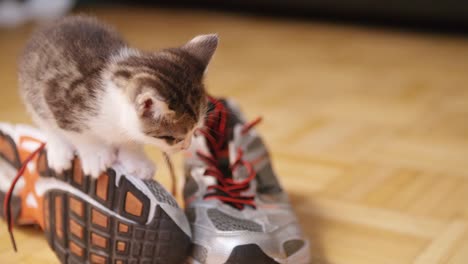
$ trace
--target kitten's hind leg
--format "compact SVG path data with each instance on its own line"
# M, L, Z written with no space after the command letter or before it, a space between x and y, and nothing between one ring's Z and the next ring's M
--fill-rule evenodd
M60 173L71 168L73 158L75 154L75 150L72 144L70 144L67 140L59 131L55 131L51 129L43 129L46 139L47 158L49 167L53 169L56 173Z
M155 171L155 166L153 162L149 159L145 153L142 145L136 144L128 144L119 147L118 154L118 160L121 165L126 169L126 172L133 176L143 179L149 179L153 178Z

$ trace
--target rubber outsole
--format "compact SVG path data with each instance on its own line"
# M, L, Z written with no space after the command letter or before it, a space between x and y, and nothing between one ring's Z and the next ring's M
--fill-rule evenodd
M264 264L281 264L277 262L272 258L265 254L259 246L255 244L247 244L245 245L240 245L233 248L229 257L223 264L243 264L247 263ZM208 253L207 249L195 243L194 246L191 257L189 263L194 264L206 264L206 260Z
M224 264L242 264L246 263L267 264L280 264L264 253L258 245L254 244L248 244L246 245L240 245L235 247L232 251L228 259Z
M38 155L37 168L40 175L40 180L47 179L57 180L73 187L74 191L70 192L59 188L52 189L44 194L43 205L44 230L48 243L62 263L136 264L163 263L172 264L183 263L190 253L191 245L190 237L173 221L160 205L155 205L153 219L148 219L151 204L151 200L123 175L116 175L115 169L109 169L97 179L84 175L82 171L79 159L75 159L71 169L60 174L54 173L47 165L47 154L45 150ZM20 162L14 141L7 135L0 133L0 156L17 169ZM13 203L14 217L19 215L21 202L15 203L19 197L13 197Z
M10 166L18 170L21 165L19 154L16 148L16 145L13 139L9 136L0 131L0 158L7 162ZM12 196L11 204L12 208L12 217L13 221L17 220L20 214L21 210L21 198L17 196ZM3 202L7 193L0 191L0 217L5 218L4 204Z
M21 165L21 162L19 154L17 150L15 142L9 135L5 134L0 130L0 158L1 158L8 162L13 167L18 170Z

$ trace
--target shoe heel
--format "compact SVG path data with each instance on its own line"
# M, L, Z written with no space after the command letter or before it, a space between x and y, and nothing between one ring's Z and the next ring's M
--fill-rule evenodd
M4 201L6 197L6 193L13 178L21 165L19 156L15 142L9 135L0 130L0 179L2 188L0 190L0 217L5 219L4 210ZM13 222L16 223L19 218L21 211L21 198L13 194L11 202Z

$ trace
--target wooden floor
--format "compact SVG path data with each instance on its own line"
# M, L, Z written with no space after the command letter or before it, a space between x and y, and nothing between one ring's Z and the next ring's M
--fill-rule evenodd
M397 264L468 263L468 39L387 31L359 27L287 21L211 13L177 11L117 9L112 11L92 10L101 18L115 25L135 47L154 49L180 44L199 33L218 32L221 38L220 47L206 77L210 93L236 98L249 117L264 116L264 122L259 128L272 150L275 166L281 176L281 181L289 192L296 211L312 244L314 263L367 264ZM0 121L29 122L17 94L15 58L31 30L30 26L18 29L0 31ZM11 249L4 222L0 222L0 263L58 263L39 230L32 228L17 228L19 253L15 254ZM167 185L169 181L166 170L157 151L150 151L161 167L157 179Z

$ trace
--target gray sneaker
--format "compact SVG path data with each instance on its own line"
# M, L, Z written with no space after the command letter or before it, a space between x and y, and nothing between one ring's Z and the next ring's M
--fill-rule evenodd
M41 148L44 138L40 131L30 126L0 123L0 216L9 220L10 225L35 224L41 227L51 248L56 254L61 263L95 263L118 264L147 263L181 264L185 262L191 248L191 233L189 224L183 211L179 208L175 199L158 182L151 180L142 180L128 175L123 167L116 164L104 172L97 180L83 173L79 158L75 159L71 169L57 174L47 166L47 152ZM14 192L9 190L19 170L23 171ZM6 198L8 207L2 208ZM28 157L35 157L28 162Z
M310 261L309 244L301 230L297 219L272 167L268 152L262 140L253 127L259 120L246 124L240 111L232 102L210 98L210 105L213 109L209 113L204 129L198 132L186 156L185 165L186 181L184 189L186 212L192 228L193 249L191 259L192 263L214 264L226 263L230 264L253 263L260 264L287 263L304 264Z

